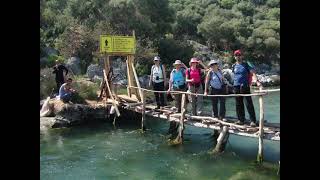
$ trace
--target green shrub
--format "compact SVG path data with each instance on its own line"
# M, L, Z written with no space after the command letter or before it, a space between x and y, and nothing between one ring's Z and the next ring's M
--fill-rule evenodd
M80 97L84 99L93 100L97 100L98 93L97 95L97 93L99 89L99 85L96 83L90 83L78 82L74 82L73 86L77 91Z

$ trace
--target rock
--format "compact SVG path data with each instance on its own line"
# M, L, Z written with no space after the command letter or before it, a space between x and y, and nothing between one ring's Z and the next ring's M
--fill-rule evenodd
M58 55L58 51L55 49L50 47L46 47L43 49L44 51L47 56L54 55Z
M147 88L148 87L150 75L145 75L141 77L139 77L140 86L143 88Z
M103 78L99 76L95 75L92 80L92 81L96 83L97 82L102 82Z
M274 85L275 86L280 85L280 75L271 75L270 78L273 86Z
M63 106L60 111L56 112L55 121L53 125L52 124L52 128L64 127L68 127L76 125L84 124L93 121L100 120L104 120L108 117L108 112L105 107L101 106L95 107L89 105L79 104L63 104Z
M43 57L41 58L40 59L40 67L45 67L48 63L48 58L47 57Z
M103 68L100 66L96 64L92 64L88 66L87 71L86 73L89 79L92 80L94 80L92 79L96 76L101 78L102 80L103 76Z
M66 65L67 68L73 72L73 74L77 75L81 74L80 59L81 58L76 57L72 57L68 59Z

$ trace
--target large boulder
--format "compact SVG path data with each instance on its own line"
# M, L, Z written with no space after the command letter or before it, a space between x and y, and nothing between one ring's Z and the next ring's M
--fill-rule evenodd
M73 72L73 74L77 75L81 74L80 59L81 58L76 57L72 57L68 59L66 65L67 68Z
M97 76L101 78L103 78L103 68L100 66L96 64L92 64L88 66L87 71L87 75L89 79L90 77L90 80L93 80L94 77Z
M40 67L45 67L48 63L48 58L47 57L43 57L41 58L40 59Z
M150 75L145 75L141 77L139 77L140 86L143 88L147 88L148 87Z
M58 51L55 49L50 47L46 47L43 49L44 51L47 56L54 55L58 55Z

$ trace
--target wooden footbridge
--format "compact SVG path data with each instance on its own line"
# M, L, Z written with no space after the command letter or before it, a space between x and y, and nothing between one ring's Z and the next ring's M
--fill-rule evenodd
M194 116L189 114L186 109L187 105L187 101L186 100L187 96L206 96L203 94L197 94L179 91L170 91L171 94L182 94L181 113L176 113L169 105L157 110L155 105L151 103L147 103L146 93L149 92L168 93L165 91L155 91L143 88L141 88L135 68L134 63L134 57L132 53L107 52L105 55L105 61L103 85L101 91L101 95L105 93L104 103L112 105L111 112L112 114L113 109L116 114L115 117L120 116L119 108L122 108L137 112L142 114L141 124L141 128L144 129L146 116L154 117L170 121L170 127L175 130L177 135L173 141L175 144L179 144L183 143L183 132L186 124L197 127L213 129L215 133L220 133L217 141L216 150L219 151L223 150L228 138L229 134L233 134L246 137L259 138L259 148L257 158L258 163L263 161L263 139L276 141L280 141L280 123L269 123L264 121L264 111L263 96L268 95L269 92L276 91L280 91L280 89L272 90L264 90L260 89L251 94L240 94L218 95L205 95L209 97L218 96L230 97L243 96L259 96L259 126L255 127L251 127L247 121L244 125L238 125L234 123L238 118L230 117L226 117L227 121L223 121L208 115L206 116ZM127 90L127 94L117 94L114 86L110 86L112 82L109 76L110 72L110 56L126 56L127 75L128 83Z

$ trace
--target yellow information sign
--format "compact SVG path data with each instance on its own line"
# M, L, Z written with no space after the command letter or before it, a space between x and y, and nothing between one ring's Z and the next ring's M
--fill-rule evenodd
M101 53L105 52L110 53L120 53L131 54L135 54L135 38L132 36L117 36L101 35L100 38L100 51Z

